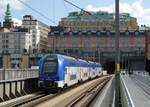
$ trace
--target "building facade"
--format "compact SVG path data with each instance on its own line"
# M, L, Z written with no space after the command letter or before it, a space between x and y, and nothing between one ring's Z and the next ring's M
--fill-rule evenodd
M0 32L0 53L7 54L14 54L12 53L19 54L23 54L24 52L28 52L32 51L32 36L28 29L25 29L23 28L17 31L11 32Z
M108 31L86 32L73 32L69 31L71 32L51 32L49 33L48 44L49 44L48 46L49 50L53 51L60 50L68 50L66 49L80 50L86 52L94 52L100 50L98 51L105 52L114 52L115 50L115 32ZM138 31L124 31L120 32L120 51L123 52L134 52L138 51L145 52L146 46L146 35L145 31L140 31L136 30Z
M27 15L23 16L23 24L22 24L24 28L30 28L28 29L32 30L32 44L33 50L36 49L34 50L38 50L38 52L42 51L43 50L47 50L47 44L48 32L50 32L50 27L47 25L35 19L30 15Z
M103 12L105 11L91 12L90 16L88 13L87 13L80 11L82 12L73 12L69 13L68 17L62 18L60 22L59 21L59 26L63 26L68 27L73 31L99 31L97 30L101 31L105 31L109 30L110 31L114 31L115 29L115 14L113 13ZM137 19L131 16L129 15L131 14L125 13L121 13L120 16L120 31L123 30L138 30Z

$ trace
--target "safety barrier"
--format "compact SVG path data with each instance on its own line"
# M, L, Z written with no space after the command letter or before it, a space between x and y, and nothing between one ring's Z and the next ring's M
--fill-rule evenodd
M26 95L27 94L32 93L38 91L38 78L27 78L25 79L20 79L8 80L4 80L0 81L0 102L2 102L15 98Z
M134 107L134 105L130 96L130 94L126 86L123 78L122 79L122 75L120 75L120 86L121 98L122 102L121 100L122 104L122 106L125 107Z
M8 69L2 68L4 69L0 69L0 81L3 80L8 80L21 79L30 78L34 78L38 77L38 69Z

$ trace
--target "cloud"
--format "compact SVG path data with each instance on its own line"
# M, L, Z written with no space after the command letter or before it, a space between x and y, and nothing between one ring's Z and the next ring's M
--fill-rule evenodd
M15 26L21 26L22 25L22 21L16 18L13 18L12 21L13 21Z
M150 19L149 21L150 17L150 8L144 8L142 5L143 0L137 0L131 4L126 3L122 2L120 2L120 13L129 13L132 15L130 16L136 17L139 25L144 25L142 24L149 25L150 27ZM115 11L115 6L114 4L112 5L101 7L95 7L91 5L88 5L85 9L88 11L97 11L101 10L104 11L108 11L110 13Z
M14 10L22 10L23 9L23 5L17 0L0 0L0 14L4 14L4 13L6 10L6 6L9 2L10 5L10 8ZM24 1L26 0L21 0Z

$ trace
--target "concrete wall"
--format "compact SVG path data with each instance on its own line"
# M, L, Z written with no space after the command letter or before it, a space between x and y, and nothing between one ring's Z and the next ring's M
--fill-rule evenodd
M36 77L37 79L38 75L38 69L0 69L0 81L3 80L11 80L20 79L31 78L35 78Z
M26 95L27 94L32 93L38 91L38 78L29 78L27 79L20 79L16 80L4 81L0 81L0 102L2 102L15 98Z
M5 66L5 68L11 68L10 57L11 59L10 55L3 55L3 60L2 58L3 62L3 66Z

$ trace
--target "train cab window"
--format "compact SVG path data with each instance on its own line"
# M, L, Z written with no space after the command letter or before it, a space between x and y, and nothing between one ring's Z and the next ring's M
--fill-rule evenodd
M45 60L42 67L42 73L45 74L50 75L58 73L57 72L57 60Z

